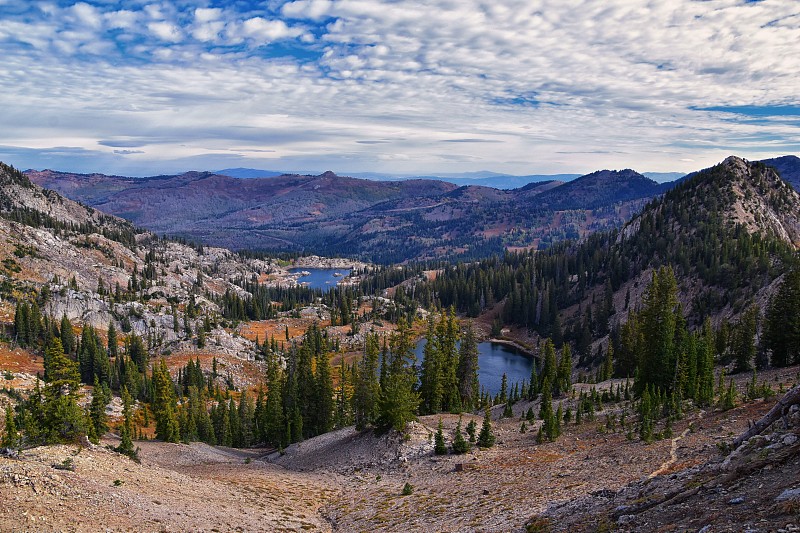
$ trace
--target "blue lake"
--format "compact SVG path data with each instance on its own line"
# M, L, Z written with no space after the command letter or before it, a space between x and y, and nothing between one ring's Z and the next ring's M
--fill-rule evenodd
M479 369L478 374L480 386L486 389L493 396L500 391L503 373L507 375L509 389L516 382L521 382L530 378L533 359L513 346L503 344L487 342L478 343L479 361ZM415 350L418 366L422 363L424 347L426 343L425 339L421 339L417 344Z
M303 268L290 269L290 273L308 272L308 275L302 276L298 278L298 283L302 283L313 289L321 289L324 293L336 286L339 281L350 273L350 269L325 269Z

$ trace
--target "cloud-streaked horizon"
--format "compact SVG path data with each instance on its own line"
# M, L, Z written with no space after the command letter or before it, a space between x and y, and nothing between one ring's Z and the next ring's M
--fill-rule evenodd
M732 153L753 159L800 152L800 53L800 4L793 0L727 0L654 2L649 0L481 1L298 0L294 1L154 1L144 0L26 1L0 0L0 97L4 126L0 132L0 159L19 167L139 175L237 166L287 170L333 170L340 172L426 173L489 170L516 174L575 172L628 167L649 171L688 171L715 163Z

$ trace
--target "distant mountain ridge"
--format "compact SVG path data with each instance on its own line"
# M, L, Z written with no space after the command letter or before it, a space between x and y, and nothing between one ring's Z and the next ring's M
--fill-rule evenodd
M792 155L788 155L784 156L763 160L761 162L776 169L784 180L791 184L796 191L800 191L800 157Z
M320 254L346 254L386 262L442 257L478 257L511 248L537 248L565 238L580 238L595 230L619 226L664 187L633 171L600 171L566 182L555 180L536 182L509 191L474 184L460 187L442 180L422 179L379 181L339 176L330 171L319 175L288 175L243 179L210 172L188 172L180 175L133 178L95 174L83 175L46 170L26 172L32 181L104 211L123 217L158 233L185 236L201 242L237 249L311 250Z
M349 173L350 177L382 181L398 181L412 179L429 179L443 181L463 186L468 185L477 185L507 190L523 187L531 183L550 181L556 181L567 182L582 176L581 174L573 173L550 174L513 175L486 171L475 172L428 174L424 175L379 173L367 172ZM245 168L229 168L214 171L214 173L245 179L268 177L290 174L314 174L307 172L291 172ZM677 180L686 174L677 172L645 172L641 174L660 183Z

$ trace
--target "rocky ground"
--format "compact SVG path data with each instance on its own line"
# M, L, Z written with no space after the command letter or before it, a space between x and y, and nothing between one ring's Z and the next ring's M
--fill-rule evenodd
M423 417L401 434L391 432L383 435L346 428L291 446L281 453L264 450L229 450L200 444L182 445L140 441L141 465L100 447L57 446L27 450L18 458L0 458L0 499L10 503L0 517L0 531L95 531L99 529L149 531L281 531L292 530L381 531L515 531L695 531L796 531L800 526L800 413L794 410L785 429L780 422L730 455L723 447L773 406L773 400L744 403L729 411L695 410L673 426L673 437L648 444L628 439L623 430L607 431L603 411L594 422L567 425L556 443L536 444L535 427L522 434L519 416L530 406L526 401L515 404L514 418L498 420L500 407L493 412L497 446L460 455L433 456L433 435L440 416ZM797 367L763 375L777 388L797 382ZM445 436L449 442L459 418L455 415L441 415ZM53 468L71 458L75 471ZM480 425L480 416L464 415L462 425L473 419ZM406 482L414 488L410 495L401 495ZM611 403L606 412L620 408Z
M330 526L318 513L320 506L334 498L338 489L331 479L320 474L292 472L256 459L264 453L260 450L244 451L216 448L200 444L188 446L151 442L140 442L141 465L102 447L81 448L74 446L43 447L24 452L19 459L0 458L0 497L4 503L4 511L0 516L0 530L5 531L202 531L275 531L330 530ZM74 471L57 469L66 462L74 467Z

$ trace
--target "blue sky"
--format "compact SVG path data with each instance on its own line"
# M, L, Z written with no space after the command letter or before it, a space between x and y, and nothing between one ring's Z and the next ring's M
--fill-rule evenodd
M314 171L408 173L465 172L485 169L516 174L576 172L629 167L644 171L690 171L715 163L732 153L753 159L800 152L800 3L795 0L661 0L448 0L444 1L300 0L292 1L0 0L0 159L18 167L137 175L232 167Z

